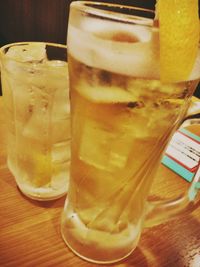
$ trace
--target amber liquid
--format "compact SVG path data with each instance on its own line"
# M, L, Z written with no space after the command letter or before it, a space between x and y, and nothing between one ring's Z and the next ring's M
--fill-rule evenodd
M155 171L159 165L162 153L173 131L177 125L177 121L184 115L186 108L185 99L189 98L193 89L192 83L164 84L157 80L136 78L118 74L95 68L90 67L76 60L69 54L70 71L72 122L72 133L71 178L69 188L69 193L62 219L62 234L66 242L76 254L91 261L98 262L113 262L127 256L136 247L140 234L140 230L143 222L145 201L151 186Z

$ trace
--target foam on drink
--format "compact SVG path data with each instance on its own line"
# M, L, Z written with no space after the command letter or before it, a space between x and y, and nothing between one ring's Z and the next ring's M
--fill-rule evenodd
M143 26L131 25L125 29L125 33L127 36L127 40L117 41L114 39L116 34L124 33L124 25L119 22L116 27L116 23L106 21L106 22L90 19L91 21L82 24L82 29L78 29L72 25L69 25L68 34L68 45L70 53L73 57L89 66L110 71L114 73L136 77L155 79L160 79L159 62L159 28L151 28L153 20L148 19L148 24ZM200 50L199 50L193 70L188 79L189 80L195 80L199 78L200 60ZM79 41L79 40L81 40L81 45ZM105 32L107 33L105 37Z

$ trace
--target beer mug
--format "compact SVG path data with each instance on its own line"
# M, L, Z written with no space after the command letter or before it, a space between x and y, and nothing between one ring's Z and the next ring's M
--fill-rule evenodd
M1 61L2 88L6 114L7 130L7 160L8 166L15 178L17 184L22 193L28 197L37 200L51 200L59 198L67 193L69 173L70 149L70 108L69 103L67 53L67 49L65 45L40 42L25 42L9 44L1 48L0 53Z
M62 237L71 250L82 258L95 263L112 263L127 257L137 246L143 227L158 224L194 205L197 191L195 185L198 175L194 180L189 192L179 198L162 201L147 201L154 178L165 148L170 138L179 125L186 112L191 98L199 79L199 65L193 72L190 81L171 83L161 83L159 73L159 58L158 54L159 46L159 29L153 25L154 11L102 3L76 1L71 4L67 38L70 89L72 142L71 143L71 162L69 190L62 216L61 227Z

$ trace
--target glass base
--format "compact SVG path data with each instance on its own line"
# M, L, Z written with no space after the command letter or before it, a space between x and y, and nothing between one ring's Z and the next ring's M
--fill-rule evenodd
M61 188L62 190L55 189L50 187L41 187L35 188L37 187L31 187L31 185L30 185L19 183L18 179L17 178L16 179L17 175L14 170L15 170L10 161L8 160L7 159L7 164L8 168L14 177L17 185L20 191L23 194L27 197L33 200L42 201L49 201L58 199L66 195L68 191L68 187L69 175L65 174L66 178L66 185Z
M67 200L66 201L64 211L62 215L61 222L61 235L63 239L66 244L70 249L75 254L81 258L89 262L100 264L106 264L115 263L120 261L128 257L136 247L138 243L140 237L141 229L141 220L135 225L130 223L125 227L119 231L115 231L111 230L101 229L94 227L88 227L89 224L85 224L80 218L77 213L70 211L69 204Z
M119 262L125 259L132 254L132 253L135 249L137 247L135 247L128 253L124 256L122 257L111 260L97 260L90 258L87 257L81 254L74 249L73 248L67 241L62 231L62 228L61 231L61 235L64 241L67 246L75 255L84 260L91 263L100 264L111 264Z
M21 186L17 185L20 191L21 193L22 191L22 194L29 198L33 200L42 201L50 201L58 199L66 195L67 193L67 191L62 193L62 194L52 196L46 197L45 197L38 195L39 196L35 195L36 196L32 195L31 195L27 193L21 188L19 187Z

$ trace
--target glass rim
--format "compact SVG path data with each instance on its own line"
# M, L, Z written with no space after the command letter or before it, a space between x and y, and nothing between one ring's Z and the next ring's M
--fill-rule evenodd
M3 58L9 59L19 64L30 64L30 62L22 61L16 59L11 56L7 55L6 54L6 53L10 47L23 45L32 44L44 44L48 46L55 47L59 48L66 49L67 52L67 45L56 43L51 42L33 41L25 41L21 42L15 42L9 43L0 47L0 62L2 57ZM58 67L58 68L63 66L55 66ZM37 65L37 63L34 64ZM44 66L39 66L42 67ZM66 61L67 63L67 60Z
M104 2L99 2L93 1L95 2L89 1L75 1L71 3L71 7L75 8L78 10L88 14L91 15L98 17L103 17L112 20L135 24L136 23L136 18L140 20L137 21L138 23L140 21L139 25L143 21L152 21L155 17L155 10L141 7L124 5L125 4L119 4ZM152 15L151 16L151 17L139 15L130 14L121 12L120 11L124 11L122 10L127 10L135 12L141 12ZM103 9L102 7L113 8L120 10L119 12L116 12L117 11ZM143 24L146 25L146 23Z

